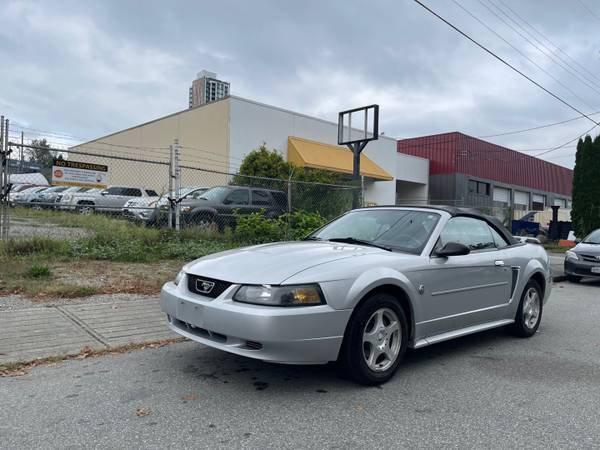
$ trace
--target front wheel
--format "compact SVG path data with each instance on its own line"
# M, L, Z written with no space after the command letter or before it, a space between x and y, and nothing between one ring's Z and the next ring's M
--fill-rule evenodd
M542 318L543 300L542 290L536 281L530 280L525 287L521 299L516 315L514 324L511 326L511 330L517 337L531 337L537 332Z
M348 325L340 354L340 362L344 373L359 383L367 385L374 385L385 383L394 375L406 352L408 337L408 328L405 314L394 297L388 294L380 293L372 296L365 301L354 314Z
M574 283L578 283L581 281L582 277L580 276L571 275L567 275L566 277L567 281Z

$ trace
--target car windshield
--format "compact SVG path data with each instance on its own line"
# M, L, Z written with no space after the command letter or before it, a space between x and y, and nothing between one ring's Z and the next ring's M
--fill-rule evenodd
M211 201L220 201L225 198L225 197L232 189L228 187L221 186L219 187L211 188L205 192L197 198Z
M440 218L439 214L425 211L381 209L369 209L355 211L345 214L308 237L309 240L344 240L357 243L361 241L403 252L415 254L421 253Z
M600 244L600 229L594 231L587 236L585 238L582 242L584 243L591 244Z

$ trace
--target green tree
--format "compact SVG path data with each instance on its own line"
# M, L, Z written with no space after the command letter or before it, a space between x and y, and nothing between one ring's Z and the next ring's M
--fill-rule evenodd
M40 167L39 171L49 180L51 180L51 175L53 160L56 156L62 160L62 156L59 152L52 150L46 139L35 139L30 142L31 147L25 148L25 153L29 161L39 166Z
M598 175L600 172L600 135L593 140L588 134L584 140L580 139L577 146L576 161L574 170L571 217L573 229L577 237L583 238L593 230L600 227L600 178Z
M292 209L297 210L302 210L312 213L317 213L326 218L332 218L350 209L352 200L352 192L348 189L326 186L326 184L349 185L351 180L343 174L330 171L296 166L283 158L282 154L275 150L269 150L264 142L260 147L250 152L244 159L237 173L232 180L232 184L239 185L260 187L288 192L288 181L291 177L292 185L290 186L292 201ZM263 177L272 179L268 180L252 177Z

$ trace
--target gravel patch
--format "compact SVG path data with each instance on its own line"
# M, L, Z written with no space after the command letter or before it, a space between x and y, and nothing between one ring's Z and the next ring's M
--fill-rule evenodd
M0 314L5 311L13 311L22 309L52 307L56 306L73 305L89 304L112 303L128 301L143 300L156 301L158 295L146 295L121 293L115 294L105 294L86 297L74 298L63 298L53 299L33 300L21 295L0 296Z
M11 223L9 230L9 237L14 238L45 237L62 240L72 240L91 236L94 234L89 230L81 228L62 227L47 225L29 225L15 224Z

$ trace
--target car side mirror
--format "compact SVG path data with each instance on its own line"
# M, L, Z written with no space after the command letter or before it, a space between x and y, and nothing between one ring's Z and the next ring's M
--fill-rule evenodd
M108 191L106 190L104 190L100 192L100 195L104 196L108 195Z
M436 256L445 257L466 255L470 253L470 248L463 244L455 242L449 242L436 252Z

